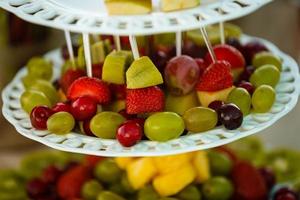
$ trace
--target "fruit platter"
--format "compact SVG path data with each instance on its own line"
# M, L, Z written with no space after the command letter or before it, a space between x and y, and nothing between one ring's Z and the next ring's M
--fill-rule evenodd
M296 105L299 94L299 77L298 66L294 60L267 41L242 34L240 28L231 24L225 24L226 36L226 44L220 44L220 35L217 26L207 27L209 40L213 45L214 56L207 52L203 34L196 30L186 32L182 50L184 55L176 55L174 48L174 34L162 34L151 37L140 37L138 41L141 57L136 58L125 48L130 45L127 37L120 38L123 50L113 50L115 46L113 38L108 36L102 37L97 42L91 42L92 77L86 75L83 47L79 42L74 60L69 60L70 56L65 48L47 53L44 58L32 58L3 92L3 114L15 127L18 132L27 137L59 150L110 157L123 156L158 156L176 154L217 147L259 132L270 126L290 111ZM153 47L148 48L149 40L154 42Z
M147 35L156 33L173 32L195 29L201 26L230 20L250 14L271 1L271 0L200 0L180 0L176 1L164 0L124 0L120 1L116 0L43 0L0 0L0 7L13 13L27 21L49 27L81 33L128 35Z
M75 199L80 200L202 200L245 200L249 199L272 200L298 200L300 192L300 179L299 168L300 152L288 149L281 149L277 148L267 149L259 139L253 136L231 144L206 151L199 151L171 156L155 157L142 157L138 158L124 157L110 158L51 151L36 152L27 156L22 159L18 168L14 169L0 169L0 176L1 180L0 187L0 199L63 200ZM173 182L175 176L177 181Z

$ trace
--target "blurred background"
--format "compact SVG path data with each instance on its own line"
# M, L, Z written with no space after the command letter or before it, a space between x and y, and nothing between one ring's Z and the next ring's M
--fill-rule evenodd
M60 47L64 42L64 37L61 31L29 24L0 9L0 91L13 77L16 72L26 63L28 59L35 55L41 55L54 48ZM267 39L277 45L280 49L293 57L299 64L300 58L300 0L276 0L256 12L241 19L233 21L240 26L245 33ZM15 166L23 155L35 151L42 149L46 149L47 147L23 137L15 131L13 127L6 121L0 113L0 168L6 167ZM300 125L299 121L300 109L300 102L293 111L282 119L275 125L259 134L269 146L280 146L300 149L299 143L300 139Z

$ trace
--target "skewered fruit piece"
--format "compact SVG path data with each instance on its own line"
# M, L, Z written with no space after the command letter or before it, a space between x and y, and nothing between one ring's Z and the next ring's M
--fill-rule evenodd
M92 64L96 64L103 63L105 58L106 53L105 50L104 43L103 41L99 41L97 42L92 45L91 46L91 54Z
M56 90L53 85L49 82L45 80L39 79L41 80L38 80L34 81L32 85L27 88L29 90L33 90L41 92L50 100L51 104L55 104L57 103L59 99L58 94Z
M165 80L168 87L168 89L171 94L179 96L188 94L189 93L193 90L199 78L200 72L199 68L195 60L192 58L188 56L182 55L183 56L178 56L171 59L168 63L165 69L164 74Z
M268 64L263 66L262 66L255 70L255 72L251 75L250 80L250 81L256 88L260 86L261 85L269 85L273 87L273 88L276 86L280 79L280 72L274 65Z
M52 105L50 101L45 95L44 93L38 91L28 90L21 95L20 100L22 109L26 111L29 115L30 114L33 108L37 106L46 106L51 107Z
M144 88L152 86L155 86L163 83L163 79L162 76L149 57L144 56L134 61L133 62L126 72L127 88L130 89L135 89Z
M250 113L251 105L251 97L247 90L243 88L239 87L234 89L229 93L226 103L232 103L239 107L243 114L244 117Z
M197 86L197 94L200 102L202 106L206 107L212 102L217 100L226 101L228 95L233 88L233 77L230 70L231 65L226 61L217 61L216 63L212 63L205 71L200 80Z
M70 132L71 132L75 125L75 121L73 117L70 113L66 112L58 112L49 117L49 118L47 121L47 127L48 131L49 131L56 134L66 134Z
M133 15L146 14L151 12L152 10L152 1L150 0L142 0L144 1L136 0L105 0L105 3L109 14L112 15Z
M115 139L116 137L117 128L125 121L125 118L121 115L117 113L113 112L102 112L100 113L99 113L93 117L90 123L90 128L94 135L95 135L98 137L105 139Z
M152 115L148 118L146 119L144 127L144 132L147 137L151 140L155 141L164 142L173 139L178 138L183 132L185 127L183 119L177 114L176 113L168 112L159 112L161 113L156 113Z
M86 74L84 70L80 69L69 69L63 73L59 81L60 86L64 93L68 93L67 92L72 83L79 78L85 76Z
M196 107L199 105L199 104L196 92L192 92L188 94L183 96L175 96L169 93L168 95L167 93L165 109L167 111L174 112L180 115L183 115L185 111L186 111L191 108Z
M206 151L197 151L195 154L193 159L192 162L196 171L196 180L198 183L202 183L210 179L211 175L210 169L210 165L207 153Z
M252 105L255 112L262 113L268 112L270 110L274 103L275 102L276 94L274 90L271 86L265 85L261 85L255 90L252 96Z
M191 132L196 133L205 131L213 129L217 124L218 120L217 112L209 108L201 107L195 107L188 110L184 113L183 118L185 122L186 129Z
M270 52L264 52L257 53L254 57L252 61L252 65L256 68L258 68L267 64L271 64L274 65L280 72L282 69L282 63L281 59L277 56L273 54Z
M173 11L178 10L189 8L195 7L199 5L200 4L200 0L168 0L161 0L161 10L165 12Z
M52 77L53 71L51 62L43 58L39 57L33 57L35 58L31 58L27 64L27 66L28 74L33 75L31 76L46 80L50 80Z
M131 52L127 51L112 51L106 58L103 65L102 78L105 81L110 83L119 84L125 84L125 72L128 66L131 64L132 60L132 56Z

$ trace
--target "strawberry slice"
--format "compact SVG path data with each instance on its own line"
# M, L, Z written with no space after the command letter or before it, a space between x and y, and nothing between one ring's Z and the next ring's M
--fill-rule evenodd
M129 89L127 90L126 103L126 109L128 114L138 114L145 113L162 111L164 107L164 94L160 88L156 86L151 87L139 89Z
M99 79L95 78L86 77L82 77L73 82L69 89L67 93L67 96L69 100L74 100L80 97L85 96L89 96L93 98L100 104L107 104L111 99L111 93L107 84Z
M198 91L206 91L211 92L225 89L231 87L233 84L233 76L231 72L230 67L231 65L226 61L217 61L216 63L212 63L204 72L198 83L197 88Z
M84 70L78 69L70 69L68 70L64 73L59 81L59 83L64 93L65 93L69 90L68 89L73 82L77 79L86 75Z
M217 60L224 60L228 61L231 65L232 70L233 69L244 68L246 64L245 59L240 51L234 47L229 45L223 44L225 45L218 45L214 46L213 50L214 50ZM212 59L209 53L207 53L205 57L205 61L207 64L211 64L212 63Z
M70 169L64 174L60 177L56 186L59 197L63 199L67 199L80 198L81 196L81 189L84 183L89 180L91 177L90 171L91 172L87 166L78 165Z
M267 199L267 189L266 185L262 176L259 172L254 166L247 162L243 161L237 163L236 164L233 169L232 174L232 180L235 186L235 192L234 199L239 200L263 200Z

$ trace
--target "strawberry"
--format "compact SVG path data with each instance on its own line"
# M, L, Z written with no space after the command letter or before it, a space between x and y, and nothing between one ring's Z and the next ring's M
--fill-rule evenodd
M197 89L199 91L204 91L211 92L220 90L228 88L232 86L233 84L233 76L230 69L230 64L226 61L217 61L216 63L212 63L204 72L202 76L200 77L200 81L198 82Z
M99 79L95 78L85 77L81 77L72 83L67 93L67 96L69 100L74 100L78 98L79 97L85 96L89 96L93 98L100 104L108 104L111 98L111 93L107 84Z
M62 76L59 82L62 89L64 93L67 93L68 89L73 82L77 79L86 75L84 70L78 69L70 69L66 71Z
M90 179L91 177L90 171L88 167L80 165L79 165L72 168L67 171L60 177L56 186L59 197L63 199L67 199L80 198L81 194L81 189L84 183Z
M224 44L226 45L216 45L213 49L215 53L217 60L225 60L231 64L231 68L234 69L240 68L244 68L246 64L245 59L242 54L239 50L232 46L228 45ZM208 52L205 57L205 60L207 64L211 64L212 62L211 56Z
M126 85L112 84L110 84L109 87L113 96L116 100L124 100L126 97Z
M162 111L164 107L164 94L160 88L156 86L152 86L152 87L137 89L129 89L127 90L126 103L126 109L128 114L136 114L154 112Z
M239 200L263 200L267 199L267 188L263 178L259 172L254 166L249 163L245 161L241 161L241 162L236 163L233 169L232 174L232 180L235 186L235 192L234 199Z

